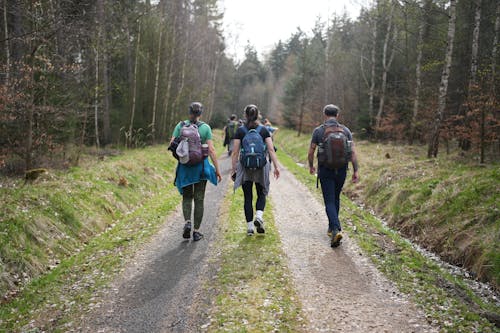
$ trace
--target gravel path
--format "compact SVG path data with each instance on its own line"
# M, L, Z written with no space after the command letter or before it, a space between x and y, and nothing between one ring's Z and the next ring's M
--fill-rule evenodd
M327 219L324 207L291 173L283 169L280 180L272 182L270 195L273 203L275 219L294 279L294 283L302 302L305 314L309 321L308 332L438 332L428 325L423 314L380 273L349 236L344 233L344 238L340 247L333 249L329 246L329 239L326 234Z
M202 282L208 269L207 258L216 237L215 231L220 205L226 192L230 163L229 158L225 157L219 160L222 172L226 175L218 186L207 185L204 217L200 230L205 236L203 240L195 242L181 238L183 223L181 208L166 218L166 223L153 240L137 253L127 265L124 271L108 288L99 308L84 318L82 326L84 332L125 332L129 333L136 332L198 332L200 316L192 311L202 291ZM171 191L177 191L173 185Z

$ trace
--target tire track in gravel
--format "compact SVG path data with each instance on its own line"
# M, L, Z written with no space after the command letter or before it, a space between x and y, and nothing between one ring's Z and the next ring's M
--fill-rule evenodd
M83 332L111 332L115 333L124 332L130 333L137 332L195 332L199 330L201 316L192 311L198 299L203 298L203 283L208 267L207 261L216 237L217 224L220 206L227 191L228 174L230 170L230 158L224 157L218 160L224 180L216 186L207 184L204 215L200 231L205 235L204 239L200 241L185 240L181 237L183 224L182 206L166 218L166 223L153 239L139 250L121 274L106 289L104 299L95 301L101 303L99 307L83 318L81 326ZM178 191L174 186L171 191Z
M324 207L288 170L282 168L280 180L272 182L270 193L274 208L273 212L297 291L303 305L303 310L309 321L308 332L438 332L436 328L429 326L423 313L414 306L406 295L402 295L393 284L378 271L368 258L364 256L354 240L344 233L343 244L334 250L329 245L329 239L326 234L327 226L327 219ZM344 212L341 207L341 221L345 220Z

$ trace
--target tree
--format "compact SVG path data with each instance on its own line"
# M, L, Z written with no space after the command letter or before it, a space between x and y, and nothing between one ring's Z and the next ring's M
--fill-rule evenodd
M445 62L441 77L441 82L439 88L439 93L438 108L437 108L428 147L428 152L427 154L429 158L433 157L437 157L439 144L439 138L441 126L444 118L444 114L446 106L446 101L447 97L450 72L452 60L453 46L455 36L456 12L456 0L450 0L449 9L449 20L447 38L447 46L445 56Z

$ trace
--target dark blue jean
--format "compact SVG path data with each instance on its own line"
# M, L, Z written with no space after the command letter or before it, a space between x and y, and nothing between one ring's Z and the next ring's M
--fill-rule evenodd
M347 170L347 166L338 170L334 170L319 166L319 177L327 215L329 222L329 230L341 230L340 222L338 217L340 205L340 195L346 178Z

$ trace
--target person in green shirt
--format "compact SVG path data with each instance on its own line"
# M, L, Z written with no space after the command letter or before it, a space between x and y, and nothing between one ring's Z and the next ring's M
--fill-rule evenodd
M188 239L191 237L192 224L191 223L191 217L193 209L193 200L194 202L194 213L193 219L194 225L193 236L193 240L197 241L203 238L203 234L199 232L203 216L204 208L204 199L207 180L215 185L222 180L212 139L212 132L209 125L200 121L203 108L202 104L198 102L193 102L189 107L189 119L179 123L175 128L172 135L171 142L177 137L181 135L181 127L193 123L197 125L202 145L208 145L208 155L212 161L213 165L205 157L200 163L193 165L178 163L176 171L176 177L175 184L183 197L182 204L183 212L185 223L183 230L183 238Z

